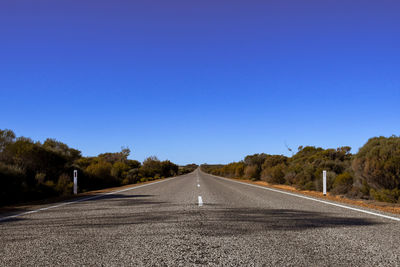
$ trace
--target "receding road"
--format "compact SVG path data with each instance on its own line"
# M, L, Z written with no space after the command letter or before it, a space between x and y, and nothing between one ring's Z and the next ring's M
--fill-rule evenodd
M89 200L47 209L6 220L0 221L0 266L11 266L176 266L211 265L237 266L400 266L400 222L385 218L247 185L211 176L197 170L190 174L165 180L130 190L102 196Z

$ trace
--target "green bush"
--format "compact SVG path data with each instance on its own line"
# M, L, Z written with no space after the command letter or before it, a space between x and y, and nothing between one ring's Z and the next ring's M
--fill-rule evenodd
M184 166L179 166L178 169L178 175L181 175L193 172L195 170L198 168L198 165L193 163L192 164L188 164Z
M263 163L261 167L262 170L260 175L261 179L270 183L282 184L286 182L285 177L285 175L287 167L287 162L288 158L284 156L280 155L266 155Z
M71 178L66 174L62 174L59 178L56 186L55 187L56 191L61 195L65 196L66 195L71 195L72 193L73 187L73 183Z
M276 165L276 166L264 168L261 173L261 180L263 180L270 183L279 184L283 184L286 182L285 177L285 175L286 165L281 163L281 164Z
M400 203L400 190L398 189L388 190L390 189L385 189L379 190L371 189L370 194L374 199L379 201L393 203Z
M173 176L178 174L179 170L178 166L168 160L161 162L155 157L148 158L142 165L139 161L127 159L131 151L127 148L122 148L121 152L100 154L96 157L82 157L80 151L69 147L65 144L54 139L46 139L44 143L34 141L29 138L21 137L16 138L15 134L9 130L0 130L0 206L5 204L39 199L51 196L71 194L73 185L71 177L74 170L78 170L79 190L83 192L88 190L152 180L156 178ZM193 166L188 166L192 171L198 166L194 164Z
M251 166L246 166L244 172L244 178L249 179L256 180L258 178L259 174L259 170L257 166L255 165L249 165Z
M160 161L157 157L153 156L154 157L149 157L145 159L140 169L140 173L142 177L153 177L157 174L163 173L162 172L162 165Z
M331 192L334 194L345 194L349 192L352 188L353 184L353 177L349 172L345 172L343 173L338 175L334 181Z
M377 137L369 139L367 143L362 147L356 155L352 163L352 166L357 176L361 181L365 181L376 191L383 189L387 189L391 190L400 188L400 137L394 136L388 138L384 137Z
M113 164L111 170L111 176L118 178L116 179L121 179L125 178L126 174L126 172L130 169L128 165L126 163L117 161Z

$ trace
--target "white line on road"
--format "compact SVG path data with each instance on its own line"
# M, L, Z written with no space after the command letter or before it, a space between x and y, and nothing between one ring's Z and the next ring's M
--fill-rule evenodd
M203 201L201 196L198 196L198 206L203 206Z
M25 212L18 214L13 215L4 217L0 217L0 222L3 221L11 219L25 215L28 215L34 213L60 207L71 204L76 203L82 202L95 199L100 198L104 196L110 195L127 191L133 190L139 188L156 184L171 180L176 178L169 178L164 180L151 183L132 187L103 194L85 198L83 198L76 200L67 202L63 202L56 205L37 209L35 210Z
M236 183L242 184L267 190L292 196L314 201L326 204L343 208L360 212L389 219L396 221L400 221L400 218L386 215L361 209L356 208L343 205L326 201L313 198L301 195L283 191L266 187L256 185L233 180L213 175L209 175L221 179Z
M200 184L197 184L197 187L200 187Z

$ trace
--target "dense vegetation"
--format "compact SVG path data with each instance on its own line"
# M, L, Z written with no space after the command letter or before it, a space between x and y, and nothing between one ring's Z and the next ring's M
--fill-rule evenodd
M355 198L373 199L393 203L400 203L400 137L393 136L391 137L378 137L372 138L355 154L350 153L351 147L342 147L335 149L325 149L308 146L299 148L297 153L291 157L280 155L257 154L246 156L243 161L231 163L226 165L203 165L202 170L217 175L234 178L239 178L265 181L274 184L287 184L303 190L322 190L322 171L327 169L327 186L329 191L334 194L340 194Z
M183 174L190 172L197 168L197 165L178 166L170 161L161 161L154 157L149 157L142 163L135 160L127 159L131 151L127 148L123 148L121 152L100 154L96 157L82 157L81 152L53 139L47 139L43 143L34 141L28 138L22 137L17 138L12 130L0 130L0 205L49 197L71 194L73 185L72 178L73 170L78 170L79 176L78 186L80 192L114 186L130 184Z

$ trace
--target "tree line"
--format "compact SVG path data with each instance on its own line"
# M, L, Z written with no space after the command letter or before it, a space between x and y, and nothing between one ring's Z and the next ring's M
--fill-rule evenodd
M37 200L50 197L70 195L73 187L72 176L74 170L78 170L78 179L79 192L142 182L179 175L191 172L197 168L196 163L184 166L179 166L168 160L161 161L156 157L149 157L142 163L136 160L128 159L131 151L127 148L122 148L120 152L114 153L104 153L94 157L83 157L80 151L54 139L46 139L43 143L24 137L17 137L12 130L0 130L0 206L2 205L33 200Z
M266 181L272 184L284 184L293 186L301 190L322 190L322 171L327 170L327 188L332 194L345 195L351 198L372 199L385 202L400 203L400 137L395 135L390 137L373 137L355 154L350 153L351 147L346 146L335 149L327 149L311 146L299 147L297 153L290 157L279 155L260 154L248 155L241 161L223 165L202 165L202 169L209 173L226 177Z

